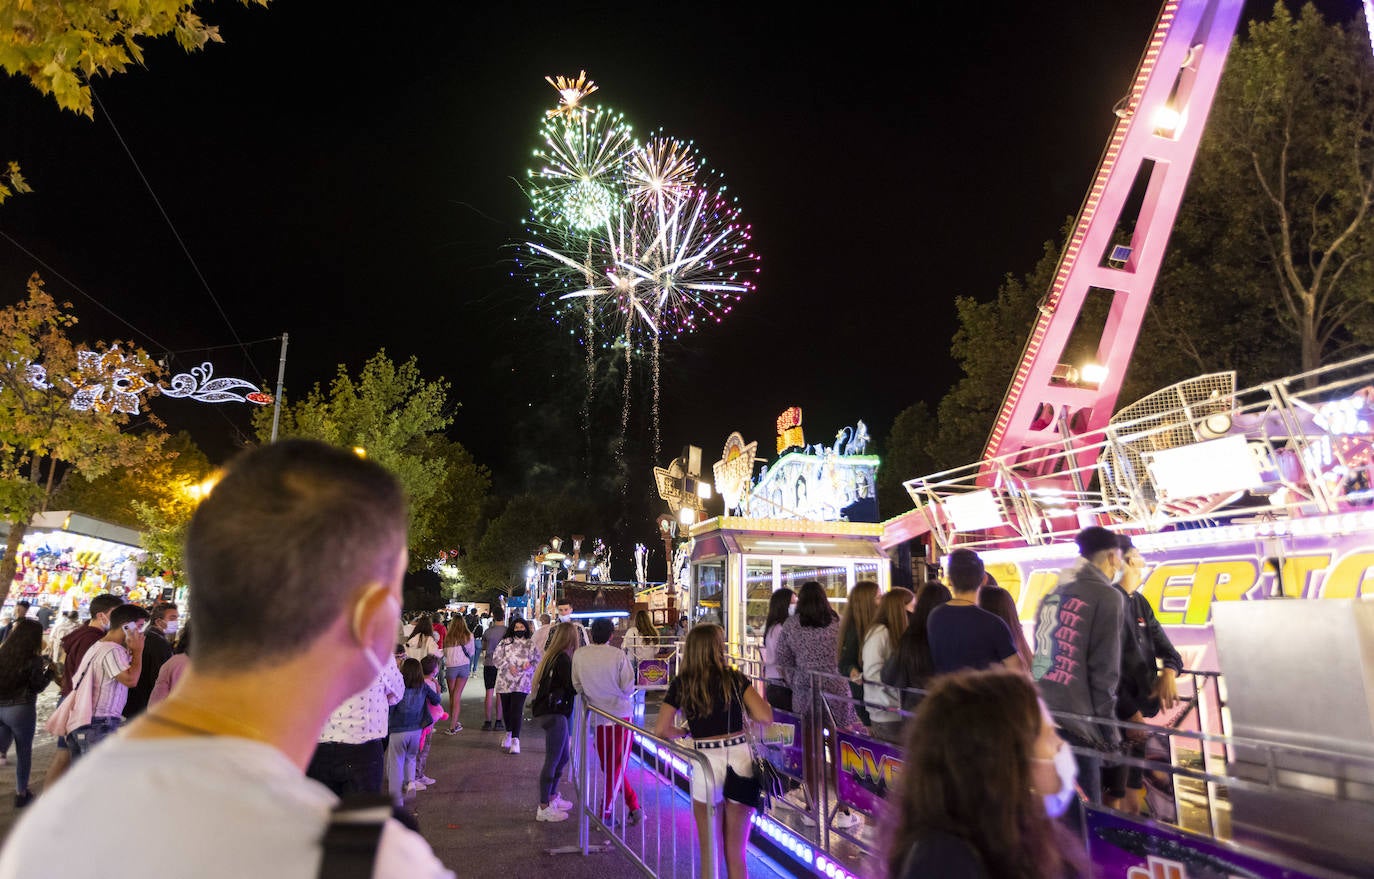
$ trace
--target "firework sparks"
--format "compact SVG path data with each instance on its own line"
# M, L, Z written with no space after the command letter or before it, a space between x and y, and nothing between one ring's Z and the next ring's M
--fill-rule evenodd
M581 111L581 101L599 89L594 82L586 78L585 70L580 72L576 81L569 77L559 76L555 77L545 76L546 81L557 90L560 96L560 104L555 108L545 114L550 117L573 114Z

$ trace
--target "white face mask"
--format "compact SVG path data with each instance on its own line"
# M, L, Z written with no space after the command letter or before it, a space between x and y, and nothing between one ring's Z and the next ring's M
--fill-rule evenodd
M364 657L374 673L374 681L382 676L385 670L383 663L370 648L365 645L361 648ZM389 594L387 599L390 604L394 605L397 612L397 621L399 618L400 602L394 595ZM388 653L385 661L391 661L391 657Z
M565 614L560 614L558 618L562 622L572 622L572 614L573 613L569 612Z
M167 620L165 623L164 633L167 635L174 635L178 630L179 624L177 620Z
M798 605L794 603L789 605L788 610L788 616L794 616Z
M1075 786L1077 778L1077 764L1073 753L1068 743L1062 741L1053 758L1053 763L1060 782L1059 792L1044 795L1043 799L1046 811L1050 818L1060 818L1067 810L1075 795Z

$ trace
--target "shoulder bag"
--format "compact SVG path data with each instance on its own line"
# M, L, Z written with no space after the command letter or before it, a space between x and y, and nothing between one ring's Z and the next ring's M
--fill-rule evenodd
M740 686L736 681L735 695L740 707L741 715L751 755L754 773L752 778L742 778L727 765L726 776L722 789L723 795L728 799L756 808L770 808L773 799L781 798L787 792L782 774L760 752L753 730L754 723L749 717Z
M537 684L537 690L535 696L530 705L530 712L532 717L539 717L549 714L567 714L572 704L572 694L562 687L553 688L553 678L557 661L553 660L549 665L543 677Z

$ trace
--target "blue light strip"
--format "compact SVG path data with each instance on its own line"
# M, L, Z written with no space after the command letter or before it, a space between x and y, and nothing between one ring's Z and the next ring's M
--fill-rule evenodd
M628 611L602 611L598 612L589 612L575 613L571 614L571 619L621 618L630 616Z

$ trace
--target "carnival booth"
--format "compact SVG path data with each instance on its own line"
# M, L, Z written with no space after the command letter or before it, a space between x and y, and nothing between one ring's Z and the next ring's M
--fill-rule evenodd
M866 454L867 430L863 423L839 431L833 446L806 446L801 427L802 411L794 406L778 418L777 447L780 457L753 477L756 443L745 444L738 432L728 437L721 460L713 466L717 486L729 514L689 525L689 603L694 619L721 623L731 643L748 647L760 643L771 594L779 588L799 589L804 581L820 581L837 610L841 610L856 582L873 579L886 592L890 582L890 563L878 543L884 530L878 521L875 483L879 457Z
M15 578L9 591L10 597L36 601L56 607L61 611L78 610L93 596L106 592L112 592L137 601L153 596L143 594L148 587L139 580L138 567L147 554L139 547L139 533L131 529L70 511L54 511L36 515L19 548Z

